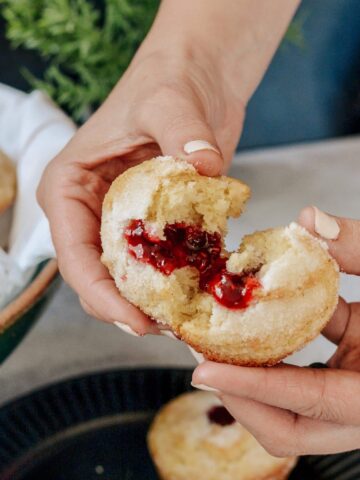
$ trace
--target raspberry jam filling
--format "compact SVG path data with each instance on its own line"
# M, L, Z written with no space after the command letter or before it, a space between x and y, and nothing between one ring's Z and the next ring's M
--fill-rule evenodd
M223 426L227 426L232 424L236 421L235 420L227 410L225 407L221 406L215 406L208 410L207 415L208 419L210 423L214 423Z
M124 234L129 246L129 253L141 262L149 264L166 275L170 275L174 270L188 266L196 268L199 273L199 285L200 289L212 295L222 305L231 309L242 309L247 307L253 298L254 290L260 287L260 283L255 276L256 270L235 274L226 271L226 262L228 258L222 254L220 233L209 233L196 226L186 225L182 223L168 224L164 229L164 239L160 239L147 231L142 220L132 220L127 227Z

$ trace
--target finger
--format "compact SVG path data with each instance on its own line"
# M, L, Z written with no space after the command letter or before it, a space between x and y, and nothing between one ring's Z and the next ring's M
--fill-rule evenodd
M59 268L65 280L78 294L91 310L95 312L97 317L112 324L116 322L129 325L131 329L140 335L151 333L157 334L158 330L155 324L144 314L121 296L107 270L101 262L101 250L99 234L100 227L99 220L85 204L70 198L66 198L61 202L57 202L58 195L55 190L47 205L47 214L52 218L51 227L52 237L58 254Z
M222 394L220 398L224 405L233 417L254 436L265 449L271 454L275 456L289 456L289 446L287 440L294 434L294 420L295 416L290 412L273 407L245 398ZM293 445L290 446L295 449Z
M141 121L147 135L153 137L160 147L163 155L170 155L182 157L194 165L197 170L202 174L211 176L215 176L223 173L224 167L224 162L220 149L210 125L206 122L204 114L199 105L196 104L196 99L185 99L180 97L175 101L166 106L163 101L146 109L142 115Z
M97 319L100 320L100 319L97 313L86 301L79 297L79 302L82 308L88 315Z
M150 319L127 301L121 297L115 285L113 280L109 275L105 267L101 263L100 256L100 252L92 246L80 244L72 246L72 252L67 254L63 255L61 263L60 270L65 280L83 298L83 302L86 306L86 310L94 317L110 323L123 323L131 326L131 329L140 335L148 333L158 333L158 329Z
M323 335L332 342L336 344L339 344L343 337L349 323L350 318L351 314L351 309L350 305L344 299L340 297L338 305L334 314L331 319L322 332Z
M338 263L342 271L351 274L360 274L360 250L358 247L360 243L360 221L346 218L337 217L323 213L315 207L307 207L301 211L298 222L313 234L326 241L330 253Z
M266 405L255 401L223 394L221 398L225 406L229 411L259 442L272 456L283 457L308 454L319 455L330 454L357 449L360 443L360 427L347 426L315 420L295 415L288 411Z
M320 420L344 424L360 425L360 408L354 400L360 396L360 375L354 372L339 370L302 368L286 365L270 368L253 368L219 364L211 362L206 362L197 367L193 375L193 383L203 385L214 388L224 393L257 401L272 406L292 411L300 415Z
M87 302L80 298L79 299L80 303L85 312L90 316L95 318L99 320L103 320L103 319L99 313L94 310L91 306L87 304ZM127 334L137 337L141 335L138 333L130 327L129 323L125 323L120 321L115 321L114 324L124 332ZM163 335L176 339L176 337L171 333L173 332L168 332L164 331L159 325L159 329L161 330L160 334Z
M348 309L347 313L348 319L341 338L340 344L335 353L328 363L331 368L339 368L353 371L360 372L360 303L352 303L347 305ZM344 314L344 318L339 321L340 324L344 324L345 312Z

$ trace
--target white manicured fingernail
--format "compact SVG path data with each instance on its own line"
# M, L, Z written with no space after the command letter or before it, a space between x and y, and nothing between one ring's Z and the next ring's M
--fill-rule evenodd
M204 362L206 360L203 354L200 353L195 350L190 346L188 344L188 347L194 357L199 364Z
M336 220L320 210L316 207L314 207L315 217L315 230L318 235L325 239L330 240L336 240L338 237L340 232L340 228Z
M166 336L170 338L175 340L179 340L173 332L169 330L160 330L160 334L164 336Z
M184 146L184 151L186 154L190 154L199 151L206 150L210 150L220 154L219 150L208 142L203 140L195 140L193 141L187 142Z
M218 390L216 389L203 384L194 384L192 381L191 383L192 387L200 390L212 392L218 392Z
M126 333L131 335L134 336L139 337L140 335L133 330L130 326L124 323L120 322L114 322L115 325L119 328Z

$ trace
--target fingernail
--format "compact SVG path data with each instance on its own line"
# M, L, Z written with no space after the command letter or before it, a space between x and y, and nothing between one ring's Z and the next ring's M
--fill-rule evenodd
M141 336L136 332L128 325L124 323L120 322L114 322L115 325L119 328L126 333L136 337L137 337Z
M196 360L199 364L205 362L206 359L205 359L204 355L200 353L195 350L190 346L188 344L188 347L190 351Z
M219 150L208 142L203 140L195 140L193 141L187 142L184 146L184 151L186 154L190 154L199 151L206 150L210 150L220 154Z
M203 384L196 384L192 382L191 381L191 386L194 388L205 391L214 392L218 392L218 390L216 389Z
M164 336L168 336L167 337L175 340L179 340L179 339L172 331L168 330L160 330L160 334Z
M321 211L317 207L313 207L315 214L315 230L318 235L325 239L330 240L336 240L338 237L340 232L340 228L338 224L334 218Z

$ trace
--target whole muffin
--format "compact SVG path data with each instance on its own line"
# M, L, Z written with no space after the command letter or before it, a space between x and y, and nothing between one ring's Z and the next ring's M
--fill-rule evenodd
M8 208L14 202L16 194L16 171L15 167L9 158L0 150L0 214Z
M276 458L267 453L250 433L235 421L214 395L208 392L193 392L182 395L165 405L156 416L150 428L148 435L148 445L150 453L162 480L285 480L296 463L297 458Z

